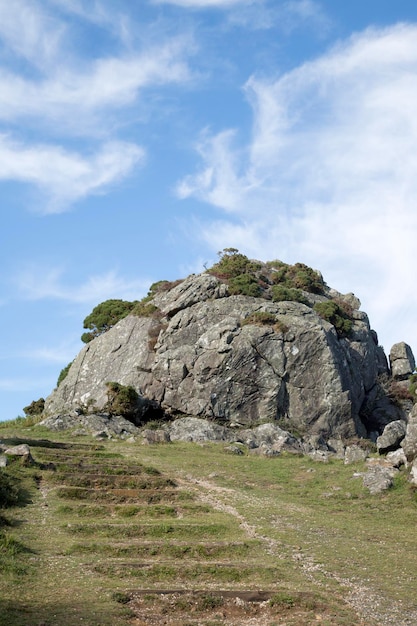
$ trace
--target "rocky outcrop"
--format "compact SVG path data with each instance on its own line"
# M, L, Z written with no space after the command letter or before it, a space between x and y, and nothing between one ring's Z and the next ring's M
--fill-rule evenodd
M401 446L404 452L406 459L410 462L417 458L417 404L415 404L410 414L409 414L405 438L401 441Z
M393 378L397 380L407 380L414 371L415 367L415 359L410 346L404 342L400 342L393 345L390 352L389 359Z
M380 382L381 376L389 374L387 361L365 313L351 308L352 329L343 337L333 324L319 316L312 306L315 302L324 302L331 298L343 301L344 296L330 290L320 295L305 293L306 304L293 301L274 302L265 298L231 295L227 284L209 273L191 276L171 289L154 295L152 302L157 311L150 317L128 316L84 347L72 365L67 376L46 401L45 414L67 413L75 409L98 413L105 410L107 399L106 382L113 381L134 387L145 403L152 407L159 407L169 416L191 416L208 419L230 428L249 427L266 422L277 422L285 431L328 437L368 436L369 431L381 432L387 423L403 417L400 409L389 400ZM359 306L357 299L352 295L344 297L346 307ZM273 323L263 323L266 314ZM153 417L151 409L146 418Z
M117 438L126 439L132 436L139 435L140 431L134 424L120 416L113 416L106 414L93 414L85 415L74 412L70 414L62 414L51 416L41 421L39 425L47 428L53 431L60 431L71 430L74 435L83 435L90 434L96 437L107 438Z
M382 454L398 449L402 440L403 440L406 434L406 422L401 420L396 420L386 425L382 434L377 439L376 443L379 453Z

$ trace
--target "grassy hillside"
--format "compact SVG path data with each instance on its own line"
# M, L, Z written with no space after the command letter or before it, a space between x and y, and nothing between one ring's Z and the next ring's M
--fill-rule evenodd
M416 540L417 497L400 473L392 490L381 496L372 496L363 488L361 479L353 475L365 468L334 461L324 464L297 455L272 458L228 454L223 445L169 444L150 446L113 441L99 442L83 437L73 440L35 428L1 427L0 439L10 444L24 440L30 444L35 465L24 467L18 459L5 470L19 480L19 504L4 511L0 548L0 626L72 626L172 624L186 626L229 624L349 626L387 624L399 626L417 623Z

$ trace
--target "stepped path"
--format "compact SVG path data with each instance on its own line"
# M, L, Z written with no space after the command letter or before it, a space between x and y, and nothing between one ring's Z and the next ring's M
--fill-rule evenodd
M375 620L374 597L368 588L328 573L293 543L283 542L280 534L267 532L263 498L237 488L219 485L214 471L210 476L186 473L175 454L169 462L169 445L160 460L147 447L118 442L76 443L67 441L31 440L29 444L36 464L31 470L35 480L30 504L15 511L14 535L32 550L26 557L27 574L4 583L0 602L0 626L84 626L173 624L177 626L252 625L304 625L349 626L415 623L382 616ZM288 516L274 518L275 526L289 524ZM194 446L189 453L199 455L198 447Z

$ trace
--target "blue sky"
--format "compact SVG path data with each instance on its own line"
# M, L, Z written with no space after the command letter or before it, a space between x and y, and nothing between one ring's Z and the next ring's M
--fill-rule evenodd
M0 233L0 269L0 420L17 417L31 401L52 392L61 369L80 351L83 321L95 305L109 298L140 299L154 280L180 278L216 261L218 251L233 246L254 259L302 262L321 270L327 283L342 292L355 292L387 352L393 343L404 340L416 349L414 263L417 216L417 2L408 0L123 0L0 0L0 196L2 223Z

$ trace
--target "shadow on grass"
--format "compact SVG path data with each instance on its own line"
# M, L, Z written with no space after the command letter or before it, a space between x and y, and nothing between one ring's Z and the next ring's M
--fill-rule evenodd
M114 605L100 606L90 606L81 601L74 600L71 604L49 601L36 604L23 602L17 598L14 600L0 600L0 626L78 626L82 624L86 626L126 626L132 617L130 609L115 602Z
M91 448L91 445L87 444L75 443L68 443L62 442L52 441L48 439L35 439L15 437L8 437L4 438L0 437L0 443L10 446L15 446L23 444L27 444L31 447L37 447L55 449L80 449ZM100 446L101 450L105 447Z

